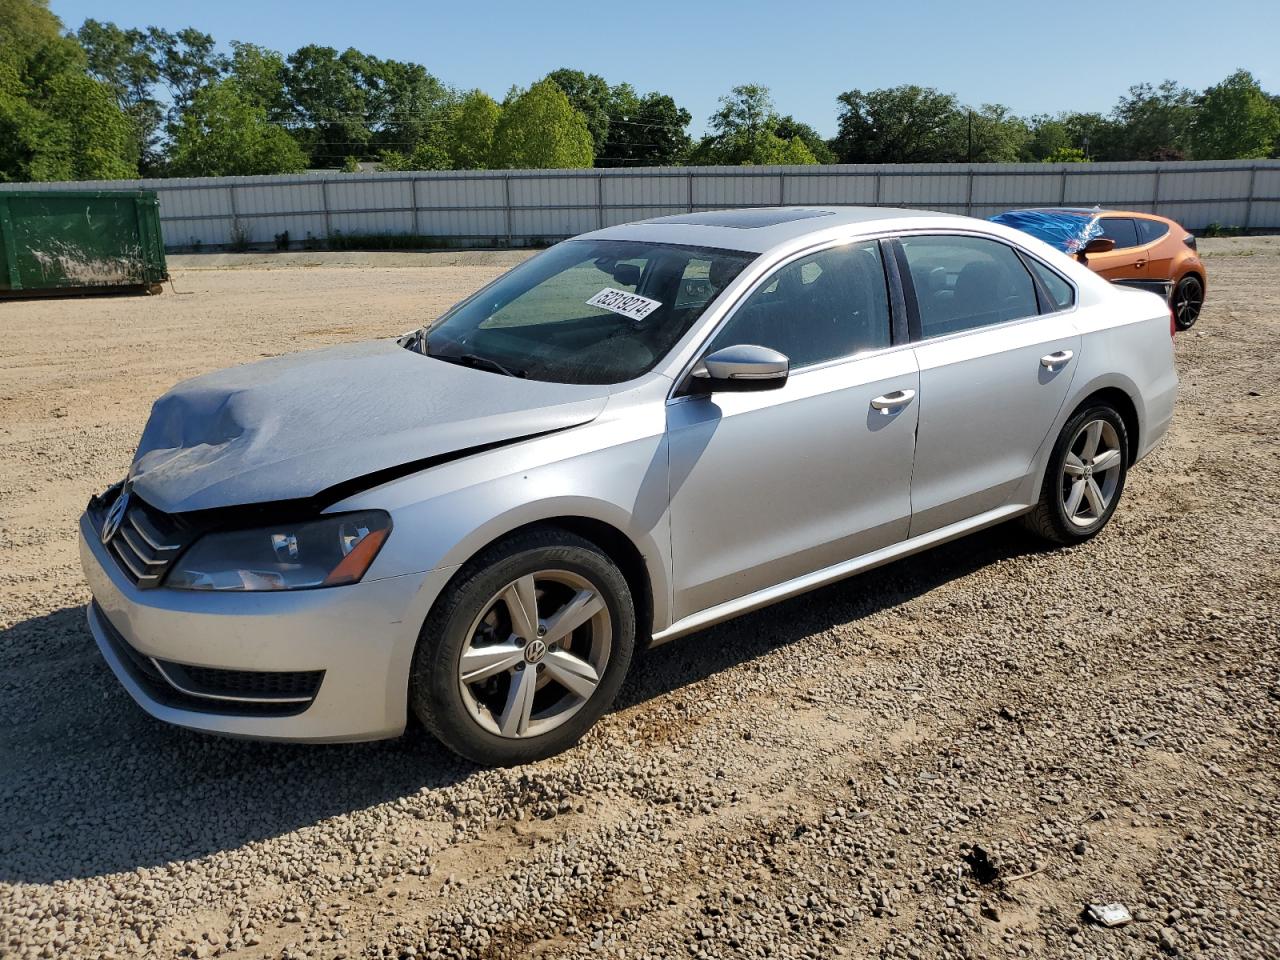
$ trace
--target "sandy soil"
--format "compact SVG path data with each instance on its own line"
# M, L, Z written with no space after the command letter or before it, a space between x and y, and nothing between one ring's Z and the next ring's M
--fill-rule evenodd
M620 956L1280 956L1280 327L1280 245L1271 237L1208 242L1211 298L1199 325L1176 342L1183 391L1172 435L1130 478L1117 518L1100 538L1074 551L1043 552L1012 529L998 529L664 647L640 659L617 708L570 754L517 771L477 771L415 733L393 743L316 748L223 741L168 728L143 716L109 674L86 631L74 531L84 500L123 475L153 399L177 380L219 367L322 344L398 334L434 316L524 255L514 252L174 259L174 287L161 295L0 303L0 957L73 956ZM1137 915L1128 927L1105 931L1079 918L1086 902L1121 900Z

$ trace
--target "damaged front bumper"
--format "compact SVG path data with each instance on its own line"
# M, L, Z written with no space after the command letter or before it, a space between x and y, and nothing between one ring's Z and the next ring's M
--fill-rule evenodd
M87 513L81 517L79 542L82 563L94 600L88 611L89 627L107 663L133 698L151 715L177 725L224 735L296 741L353 741L396 736L404 730L407 714L407 678L420 627L435 597L453 571L448 569L390 577L325 589L252 593L206 592L136 587L109 553Z

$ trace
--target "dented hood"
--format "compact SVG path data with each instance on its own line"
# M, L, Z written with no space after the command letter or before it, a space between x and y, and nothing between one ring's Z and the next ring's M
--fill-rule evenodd
M546 383L513 378L440 361L402 348L395 341L379 341L298 353L216 372L180 383L155 403L130 471L132 487L153 507L171 513L227 506L309 498L345 482L409 464L590 422L605 408L608 386Z

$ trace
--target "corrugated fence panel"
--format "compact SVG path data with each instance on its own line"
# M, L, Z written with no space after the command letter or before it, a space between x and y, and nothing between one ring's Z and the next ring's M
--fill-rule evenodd
M855 204L908 206L984 217L1014 207L1059 205L1104 206L1154 211L1196 230L1211 224L1280 230L1280 160L1160 163L835 165L800 167L703 167L521 171L459 171L347 174L332 172L248 178L187 178L4 185L6 191L152 189L158 191L166 246L179 247L230 245L237 238L268 247L286 230L292 242L323 239L334 232L380 235L413 233L481 244L521 244L556 239L618 223L697 210L775 205Z
M738 168L708 168L708 173L697 172L693 181L693 209L710 209L732 207L778 205L781 201L781 182L779 173L771 173L768 168L748 168L749 173Z
M880 204L894 206L936 208L948 212L964 212L968 199L969 176L962 172L923 175L916 173L883 175L881 179Z
M851 174L812 174L787 176L785 201L790 204L817 204L828 203L854 205L871 205L877 202L877 180L880 174L859 172Z

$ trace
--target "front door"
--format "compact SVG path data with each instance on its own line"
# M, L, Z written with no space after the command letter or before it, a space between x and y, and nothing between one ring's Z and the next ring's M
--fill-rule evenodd
M706 352L735 344L758 344L779 350L790 358L793 372L785 386L773 391L675 397L668 406L672 543L676 619L905 539L910 519L910 482L915 442L919 380L913 353L907 344L892 345L886 283L878 243L864 242L835 247L794 260L761 282L714 337Z

